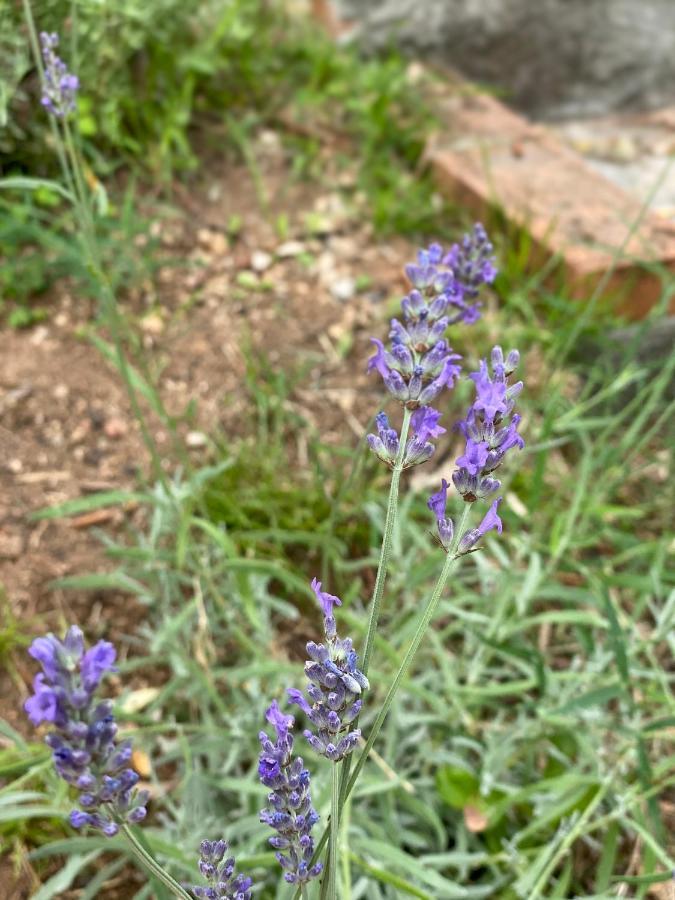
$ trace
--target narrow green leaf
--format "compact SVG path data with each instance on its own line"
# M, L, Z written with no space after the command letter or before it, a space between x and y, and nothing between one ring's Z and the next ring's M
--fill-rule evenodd
M118 491L109 491L72 499L51 507L47 507L36 511L31 514L33 520L53 519L74 516L103 508L131 503L147 502L149 498L144 494L136 492Z

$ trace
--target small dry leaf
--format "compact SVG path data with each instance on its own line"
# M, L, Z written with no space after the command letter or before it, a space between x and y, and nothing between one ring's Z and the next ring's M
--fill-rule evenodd
M123 697L119 704L120 708L127 713L134 713L143 709L151 703L159 695L159 688L148 686L133 691Z
M145 779L149 778L152 773L152 766L150 758L143 750L135 749L132 751L131 764L133 768L141 777Z
M484 812L472 805L468 805L463 808L464 821L468 830L473 833L479 833L484 831L488 825L488 819Z

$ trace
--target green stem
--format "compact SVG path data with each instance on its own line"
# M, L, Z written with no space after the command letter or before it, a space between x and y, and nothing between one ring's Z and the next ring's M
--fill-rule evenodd
M435 614L448 578L456 562L463 557L456 555L460 540L464 533L471 510L471 504L465 503L462 513L456 527L452 543L447 553L443 568L426 607L414 636L390 686L381 708L371 728L369 736L356 764L353 773L341 792L340 800L343 805L353 790L360 773L377 738L399 688L409 669L424 636ZM326 827L317 845L313 859L316 860L326 843L329 829Z
M306 884L302 884L301 889L301 894L302 900L309 900L309 896Z
M332 766L331 783L331 805L329 849L327 859L327 900L337 900L337 874L339 862L338 857L339 817L340 786L339 765L335 762Z
M382 597L390 558L398 510L399 485L402 472L412 412L406 407L404 411L398 450L393 469L387 505L383 538L371 603L370 613L361 668L364 674L367 674L378 624ZM350 754L344 761L341 774L339 812L343 809L346 798L345 790L351 767L352 758ZM358 728L358 716L352 725L353 729Z
M131 851L145 869L158 879L177 897L182 898L182 900L192 900L189 893L167 872L158 863L139 842L128 825L122 825L121 832L128 841Z
M117 361L117 365L124 382L134 416L139 424L143 440L151 458L154 475L164 486L168 488L168 480L161 463L161 459L140 405L123 344L124 326L117 305L113 290L103 269L96 237L95 227L87 196L86 186L83 179L81 162L67 121L65 118L63 124L66 153L75 182L78 211L83 228L86 249L91 272L102 289L102 303L103 315L112 335Z
M410 421L412 414L409 409L404 408L404 412L399 442L399 447L392 474L386 514L383 538L375 584L371 601L371 608L362 661L361 669L365 675L368 670L378 623L381 603L390 558L397 515L400 478L402 472Z
M400 686L406 675L436 611L448 578L454 566L461 557L456 555L460 539L464 533L466 524L472 504L464 504L464 508L456 529L452 544L447 553L444 565L431 597L425 609L414 636L392 682L378 714L370 730L369 736L345 790L345 799L349 796L368 757L370 751L376 740Z

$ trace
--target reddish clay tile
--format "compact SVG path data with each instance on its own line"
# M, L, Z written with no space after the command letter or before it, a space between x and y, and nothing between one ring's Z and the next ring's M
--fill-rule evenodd
M444 194L470 208L480 217L491 207L499 207L508 219L531 234L534 245L533 262L537 265L554 256L560 259L573 297L588 298L604 277L603 295L612 297L621 311L632 318L641 318L661 298L661 280L653 267L675 271L675 225L655 212L644 212L641 202L591 169L581 157L542 126L531 123L490 96L468 91L464 88L441 101L441 112L447 125L428 147L427 155Z

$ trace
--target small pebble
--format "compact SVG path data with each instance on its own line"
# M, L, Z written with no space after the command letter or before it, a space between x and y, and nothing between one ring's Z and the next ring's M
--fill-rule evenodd
M103 430L106 436L111 439L118 439L124 436L128 433L128 425L126 421L118 417L112 417L105 422Z
M333 282L330 286L330 291L334 298L341 302L346 302L352 299L356 292L356 283L354 279L350 277L342 277Z
M194 449L205 447L208 442L208 438L204 433L197 431L189 431L186 436L186 444L189 448Z
M279 245L276 249L275 253L277 257L283 259L298 256L305 252L305 246L302 242L291 240L292 241L287 241Z
M273 257L267 252L260 250L256 250L251 255L251 268L257 272L264 272L273 263Z

